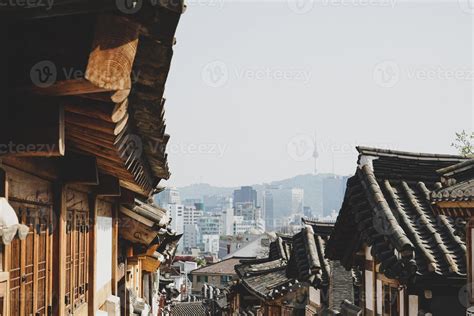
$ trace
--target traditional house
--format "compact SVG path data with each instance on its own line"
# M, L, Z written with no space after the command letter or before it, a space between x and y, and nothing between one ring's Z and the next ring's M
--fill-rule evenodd
M328 264L329 269L328 273L329 283L326 288L318 289L316 290L318 306L317 306L320 311L324 310L339 311L341 310L341 303L347 300L352 302L354 298L353 275L352 271L347 271L338 261L329 261ZM331 234L334 229L334 223L328 222L323 222L312 219L302 218L303 224L310 225L315 233L315 238L320 246L317 251L322 251L323 255L325 252L325 247Z
M348 297L338 296L334 293L339 290L331 285L335 271L331 271L331 264L324 256L326 243L329 235L332 230L332 224L304 220L304 228L294 236L278 235L277 239L270 244L269 257L260 259L243 260L235 268L239 277L239 282L233 286L229 300L232 311L239 312L248 310L256 312L260 315L312 315L318 313L336 313L332 307L339 306L341 302L334 303L334 299L351 299L351 277L349 273L345 272L338 277L342 284L349 285Z
M239 264L242 257L231 257L233 258L226 259L216 263L209 264L203 267L191 271L192 285L192 293L195 295L200 294L204 285L206 285L221 289L223 289L227 287L231 281L236 279L237 275L234 269L235 265Z
M129 7L125 1L67 1L57 0L48 8L33 6L24 7L8 4L0 7L0 36L2 41L0 85L3 89L0 120L0 233L2 242L0 248L0 314L7 315L117 315L121 307L123 316L136 312L134 303L141 301L153 309L150 275L171 255L178 236L167 229L168 221L163 211L145 203L158 189L158 182L169 177L165 148L169 137L165 132L163 91L170 65L175 30L184 7L182 2L140 1Z
M465 243L458 233L464 229L462 222L443 215L437 216L431 205L430 193L437 188L436 182L440 179L437 170L466 160L460 156L426 154L358 147L359 155L356 174L348 180L344 201L326 249L326 255L329 259L339 261L348 270L353 269L361 297L355 298L366 315L425 315L429 314L444 315L461 315L464 309L457 295L466 281L466 248Z
M440 182L437 189L432 192L431 198L434 209L437 214L457 218L459 223L467 221L465 238L467 246L467 270L466 301L465 300L466 307L471 307L469 310L471 314L474 313L474 290L472 287L474 274L473 269L474 253L473 249L474 245L473 239L474 235L474 158L439 170L438 171L441 177Z

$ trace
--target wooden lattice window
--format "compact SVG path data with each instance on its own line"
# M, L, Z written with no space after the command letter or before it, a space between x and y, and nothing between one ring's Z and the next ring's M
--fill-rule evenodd
M383 305L382 307L384 316L395 316L400 315L400 300L398 292L398 288L395 286L383 283Z
M11 244L10 269L10 316L25 315L49 315L51 311L48 305L51 297L51 273L52 253L51 249L52 245L52 234L51 218L52 210L50 206L42 206L11 202L12 206L14 207L21 222L30 228L29 232L25 240L14 239Z
M89 232L89 215L87 211L80 210L68 209L67 213L66 232L66 280L65 284L66 288L65 298L66 314L72 314L83 304L87 302L88 295L88 272L89 250L88 240Z

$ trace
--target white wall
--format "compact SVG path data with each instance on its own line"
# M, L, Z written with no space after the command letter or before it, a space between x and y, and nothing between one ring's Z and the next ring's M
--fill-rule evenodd
M409 295L408 304L409 302L409 310L408 312L409 316L418 316L418 296L414 295Z
M112 217L107 217L97 216L97 224L96 253L97 273L95 290L97 291L104 287L107 283L111 281L112 277Z
M371 271L365 270L365 292L366 308L372 311L374 311L373 296L373 274Z
M377 314L382 314L382 302L383 298L382 289L382 281L380 280L376 280L376 290L377 304L376 308L377 310Z

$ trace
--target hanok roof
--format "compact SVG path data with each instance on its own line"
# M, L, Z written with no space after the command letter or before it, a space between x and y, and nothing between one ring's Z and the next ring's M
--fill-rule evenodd
M470 202L474 201L474 158L466 161L438 170L442 177L441 179L442 187L432 192L432 202L442 202L446 201L453 202Z
M453 219L445 216L435 216L430 203L430 193L436 186L439 176L437 170L464 161L461 156L413 153L362 147L358 147L359 155L357 173L348 180L344 201L335 225L335 229L330 238L326 252L327 257L333 260L340 260L347 270L359 264L356 254L364 244L371 247L372 254L380 264L380 271L390 278L398 279L402 282L406 282L416 275L424 276L461 277L466 275L466 245L455 233L457 228Z
M158 238L160 239L159 244L159 246L157 250L158 253L164 256L165 260L170 264L172 259L174 258L178 245L179 240L180 240L183 235L184 234L177 234L174 232L171 233L167 230L165 234L159 234Z
M317 234L318 236L322 236L329 237L334 229L334 227L335 223L333 222L320 221L315 219L306 218L302 218L302 220L303 224L310 225Z
M236 273L234 267L240 263L240 260L245 259L241 257L231 257L233 258L226 259L216 263L212 264L196 269L191 272L193 274L212 274L231 275L235 275Z
M209 314L206 312L206 308L203 302L184 302L182 303L177 303L171 307L171 315L176 316L187 316L191 315L196 316L205 316Z
M155 192L160 181L170 176L165 149L170 136L165 133L164 104L163 94L173 53L174 37L178 22L185 7L183 1L140 1L135 10L115 1L95 1L79 0L75 1L57 0L50 10L39 6L26 9L15 6L3 6L0 11L5 20L15 24L9 30L11 40L4 45L8 48L9 64L14 71L9 81L14 100L28 92L27 97L47 96L56 99L64 109L66 153L73 152L96 157L99 172L119 178L121 186L146 197ZM32 66L41 61L50 61L57 70L57 78L53 84L47 87L30 86ZM94 61L94 54L112 50L108 56L117 59ZM68 78L65 69L84 74L82 78ZM115 25L126 26L127 34L120 33ZM133 14L123 14L128 10L138 11ZM121 75L126 72L123 81Z
M166 211L156 206L135 199L134 205L121 205L120 212L119 224L122 229L119 230L121 237L134 243L138 243L146 245L150 245L159 235L168 235L168 237L174 236L176 232L168 232L166 228L170 220L166 213Z
M267 299L274 299L285 294L294 287L300 286L299 282L296 280L287 276L287 261L282 259L270 260L272 259L264 258L266 259L242 260L242 264L236 266L235 269L242 283L247 290L256 296L264 300Z
M292 248L292 241L293 243L292 237L287 236L283 235L277 235L277 236L276 240L275 240L270 243L269 252L269 258L272 259L277 259L282 258L286 260L289 260L291 254Z
M311 285L317 288L321 288L329 285L329 274L330 270L328 262L324 257L324 249L328 235L323 232L323 236L320 236L318 231L313 231L313 227L309 225L305 225L299 233L290 238L287 236L280 235L276 241L270 245L275 249L270 251L269 257L264 259L242 260L240 264L235 267L243 285L249 292L262 299L276 299L303 285Z
M330 270L328 261L324 258L325 248L327 240L327 235L323 231L323 236L313 230L313 227L309 225L305 225L302 230L293 237L293 251L288 266L288 275L302 282L307 282L317 288L329 285L329 274Z

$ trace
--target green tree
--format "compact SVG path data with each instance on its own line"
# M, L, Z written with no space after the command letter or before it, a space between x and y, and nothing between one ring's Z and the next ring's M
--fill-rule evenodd
M197 257L199 258L196 258L195 262L199 265L197 266L200 267L206 266L207 263L205 259L201 257Z
M474 157L474 132L469 133L464 130L462 132L456 133L456 137L455 141L450 145L455 148L456 148L461 155L468 157Z

